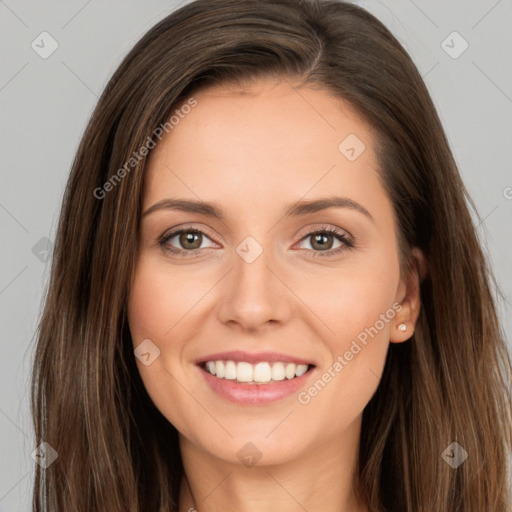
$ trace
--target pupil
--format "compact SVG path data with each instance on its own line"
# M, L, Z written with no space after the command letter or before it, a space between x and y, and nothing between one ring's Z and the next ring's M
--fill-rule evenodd
M186 233L182 233L182 234L180 238L180 242L184 247L194 249L199 248L201 244L200 242L199 233L193 233L190 232ZM193 244L194 242L194 238L196 238L195 242L196 242L195 246L189 247L187 247L188 242L189 243ZM199 240L199 244L197 244L198 239Z
M314 235L314 241L312 245L314 248L316 243L320 242L319 248L324 249L329 249L331 244L327 244L326 239L330 237L332 241L332 235L320 234L316 234L318 235ZM329 245L329 247L325 246Z

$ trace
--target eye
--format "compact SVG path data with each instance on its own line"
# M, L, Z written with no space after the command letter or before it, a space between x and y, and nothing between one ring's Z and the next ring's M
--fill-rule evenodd
M309 241L310 248L306 247L305 249L313 253L313 257L326 257L335 255L344 250L355 247L355 242L349 235L335 228L328 226L323 226L306 234L299 243L303 243ZM206 249L214 247L215 245L203 246L203 242L212 239L202 231L196 228L184 227L162 235L158 243L163 251L182 257L188 257L197 255L201 249ZM333 247L337 241L339 246Z
M309 233L301 239L301 243L308 241L311 248L305 248L314 252L313 257L322 257L331 256L340 252L346 249L355 247L355 244L352 238L345 233L335 228L325 226ZM332 248L336 241L340 244L336 248Z
M164 251L184 256L194 255L201 249L211 247L213 246L204 247L202 243L206 240L210 240L208 236L200 230L195 228L182 228L163 235L159 241L159 244Z

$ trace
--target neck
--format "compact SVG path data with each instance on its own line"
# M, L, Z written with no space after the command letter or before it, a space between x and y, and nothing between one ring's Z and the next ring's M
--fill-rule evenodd
M360 428L360 420L351 425L337 440L326 441L321 445L310 447L295 458L275 465L257 465L250 467L221 460L206 452L180 435L180 443L185 475L181 483L179 502L179 512L224 512L228 510L237 510L237 512L268 512L268 510L278 510L282 512L304 512L304 510L321 510L325 512L366 512L366 508L358 503L353 489L357 482L357 468Z

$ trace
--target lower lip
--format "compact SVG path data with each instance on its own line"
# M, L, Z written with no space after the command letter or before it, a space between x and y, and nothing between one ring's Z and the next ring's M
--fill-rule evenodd
M230 401L238 404L253 405L258 405L270 403L287 397L295 393L304 386L306 381L314 371L314 367L301 376L267 384L252 384L238 383L234 380L221 379L214 376L202 368L198 367L204 378L213 391Z

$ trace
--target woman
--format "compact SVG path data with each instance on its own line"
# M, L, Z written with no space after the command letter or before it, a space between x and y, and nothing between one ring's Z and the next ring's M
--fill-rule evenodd
M80 144L67 187L57 235L49 289L41 322L33 376L33 414L38 443L46 442L59 454L54 463L36 472L34 510L77 511L375 511L510 512L507 461L512 447L509 385L512 366L499 325L491 285L496 286L471 222L468 197L428 92L408 54L381 23L361 8L337 0L264 2L219 0L197 0L171 14L148 32L123 61L105 89Z

